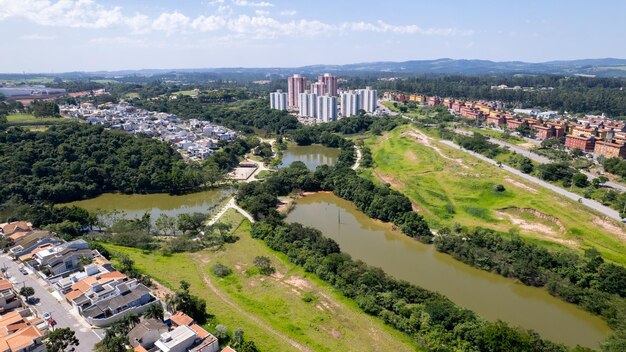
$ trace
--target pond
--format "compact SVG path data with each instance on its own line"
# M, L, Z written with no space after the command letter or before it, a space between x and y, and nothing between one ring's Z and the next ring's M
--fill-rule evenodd
M290 145L283 153L281 167L286 167L296 161L301 161L311 170L315 170L316 167L320 165L334 165L336 162L340 153L340 149L327 147L317 144L306 146Z
M172 195L164 193L150 194L134 194L130 195L117 193L106 193L94 198L62 204L60 205L70 206L75 205L90 211L102 210L107 211L111 211L116 210L125 212L127 218L136 218L141 217L144 213L149 212L151 216L151 220L155 221L160 214L164 213L171 216L176 216L182 213L190 213L197 212L206 213L211 209L233 193L235 189L229 188L221 188L181 195Z
M294 208L287 216L287 222L298 222L318 229L326 236L336 241L344 252L373 266L382 268L388 274L433 291L438 291L459 305L474 311L483 317L493 321L500 319L512 325L535 330L545 338L573 346L578 345L595 348L612 332L601 318L550 295L546 290L527 286L496 274L480 270L460 262L448 255L436 251L433 246L423 244L393 229L391 225L371 219L357 209L354 204L331 194L317 193L297 200Z

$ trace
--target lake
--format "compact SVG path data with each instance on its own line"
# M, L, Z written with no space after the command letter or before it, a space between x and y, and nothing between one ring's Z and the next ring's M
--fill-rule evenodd
M552 296L544 289L526 286L513 280L463 264L450 256L436 251L432 245L425 245L393 229L392 225L371 219L357 209L354 204L331 194L319 193L298 199L294 208L287 216L287 222L298 222L317 229L340 245L342 251L373 266L382 268L385 272L396 278L405 280L429 290L440 292L457 304L472 310L486 319L494 321L500 319L512 325L535 330L545 338L572 346L578 345L596 348L612 331L602 319L575 306Z
M286 167L296 161L301 161L311 170L315 170L316 167L320 165L334 165L336 162L340 153L340 149L327 147L317 144L307 146L289 145L288 149L283 152L281 167Z

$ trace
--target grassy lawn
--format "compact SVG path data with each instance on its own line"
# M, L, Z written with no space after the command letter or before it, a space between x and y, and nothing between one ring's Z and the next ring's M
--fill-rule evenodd
M517 145L527 143L524 139L518 136L512 135L507 136L509 137L504 137L503 131L499 131L488 128L464 127L463 129L477 133L487 136L513 144Z
M7 122L10 124L53 124L66 123L71 121L67 118L57 117L37 117L31 114L23 113L19 113L15 114L7 115Z
M193 96L199 94L199 92L195 90L181 90L183 91L179 91L172 93L176 95Z
M251 238L249 233L250 223L233 210L229 210L221 220L232 225L235 233L240 238L235 244L227 244L222 250L175 254L167 257L157 252L146 253L140 250L105 244L108 249L126 254L134 260L138 269L150 275L167 287L175 288L182 279L191 283L191 291L206 300L208 312L215 315L216 321L227 326L230 331L241 327L248 338L253 339L261 351L294 351L298 350L282 337L286 337L314 351L342 350L347 351L414 351L418 348L408 337L386 326L379 320L360 312L357 306L323 282L290 263L286 257L267 248L263 242ZM255 256L269 256L277 272L271 276L260 275L252 263ZM232 269L232 274L222 279L212 275L210 268L218 262Z
M381 137L371 139L367 141L372 151L376 167L371 176L389 183L408 196L433 228L450 227L456 223L471 227L480 226L502 231L514 230L529 238L551 246L562 245L581 249L594 246L608 259L626 266L626 246L622 237L626 230L624 226L616 222L606 220L579 204L514 176L507 172L432 139L429 146L418 142L408 126L403 126ZM505 192L496 192L493 187L498 184L505 185Z

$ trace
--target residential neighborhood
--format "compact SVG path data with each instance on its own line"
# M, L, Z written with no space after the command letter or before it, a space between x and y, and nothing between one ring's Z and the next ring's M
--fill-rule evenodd
M75 333L80 342L77 351L91 351L96 342L105 334L105 329L131 313L141 314L152 305L163 305L148 286L116 270L109 261L96 250L90 249L88 243L82 239L66 242L51 232L34 229L30 223L21 221L0 224L0 237L4 243L9 243L7 254L1 256L2 272L0 279L0 350L4 352L45 351L44 339L47 331L60 327L78 328ZM129 348L139 352L220 352L218 339L195 322L187 315L181 312L165 313L163 320L143 318L128 334ZM28 297L20 295L20 283L24 288L28 284L34 288L34 294Z
M234 140L237 136L236 132L226 127L195 119L184 120L173 114L154 112L138 108L123 102L118 104L108 103L96 106L92 103L82 103L78 105L60 105L61 114L74 118L80 119L94 125L100 125L110 128L123 130L133 134L144 134L172 144L185 158L192 160L202 160L212 155L215 150L219 148L218 143L222 141L227 142Z
M588 114L581 117L565 114L560 114L555 111L542 111L538 109L506 109L502 102L481 100L474 101L423 95L385 92L382 99L398 102L412 102L426 106L444 106L453 114L484 125L488 127L505 130L516 131L521 127L530 131L535 139L541 141L551 138L558 138L565 137L565 147L570 150L578 149L595 157L611 158L615 157L626 158L626 122L609 118L603 115L594 115Z

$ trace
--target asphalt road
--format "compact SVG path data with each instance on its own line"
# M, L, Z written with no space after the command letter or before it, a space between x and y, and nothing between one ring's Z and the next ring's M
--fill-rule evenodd
M23 286L33 287L35 292L34 298L40 299L34 306L37 315L41 317L44 312L50 312L52 317L57 323L56 328L70 327L73 331L81 344L75 348L75 351L86 352L93 351L93 346L101 339L96 333L82 317L80 317L74 308L64 300L59 300L61 297L54 289L48 286L45 282L29 269L29 275L24 275L19 272L20 264L11 260L11 258L4 254L0 256L0 267L6 267L10 280L18 291Z
M577 201L585 206L611 218L621 222L621 217L619 216L619 212L603 205L600 203L593 200L583 198L579 195L549 183L527 174L525 174L514 168L502 164L501 168L526 180L557 193L572 200ZM441 142L452 147L474 156L493 165L497 165L497 162L489 158L477 153L464 149L463 149L451 141L441 140Z
M490 138L490 142L498 145L503 147L507 147L518 154L525 156L536 162L543 164L554 162L548 158L530 151L522 147L512 144L494 138ZM605 186L612 188L621 192L626 192L626 185L611 181L609 181L604 183ZM581 173L585 174L590 180L595 178L599 176L590 173L585 171L581 171ZM456 129L455 132L467 135L472 135L473 132L464 130Z

